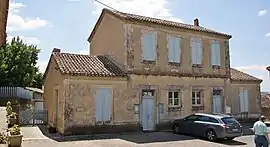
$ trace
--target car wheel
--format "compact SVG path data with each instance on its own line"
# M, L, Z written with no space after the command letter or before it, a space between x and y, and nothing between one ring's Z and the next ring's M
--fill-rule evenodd
M228 137L227 140L232 140L236 137Z
M175 134L179 134L180 132L180 126L178 124L174 124L173 127L173 131Z
M213 132L215 131L211 129L207 131L206 134L206 138L210 141L216 141L217 140L217 136L215 132Z

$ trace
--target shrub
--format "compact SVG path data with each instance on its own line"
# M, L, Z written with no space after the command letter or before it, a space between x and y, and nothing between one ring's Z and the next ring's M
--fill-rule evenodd
M6 108L7 114L8 115L9 115L13 112L12 109L11 102L9 101L8 100Z
M16 114L17 113L13 112L9 115L8 114L8 118L15 118L16 120Z
M4 132L0 132L0 144L5 144L7 139L7 137Z
M20 135L21 134L21 130L19 126L17 125L15 125L9 129L10 133L10 135Z

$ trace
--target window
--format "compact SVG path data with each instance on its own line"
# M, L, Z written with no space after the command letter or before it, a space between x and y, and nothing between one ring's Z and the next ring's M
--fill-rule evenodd
M198 117L197 115L193 115L186 117L186 121L196 121Z
M218 41L214 40L212 40L211 43L211 62L213 66L219 66L221 65L220 60L220 43Z
M179 106L180 104L180 91L169 91L168 94L168 105L172 107L175 106Z
M191 52L192 64L195 65L201 65L202 63L202 55L203 57L202 50L203 52L202 44L202 40L199 38L194 38L196 37L192 38L191 37L190 44L191 48Z
M248 90L242 89L241 88L239 92L240 102L240 111L243 112L248 112L249 106L248 100L249 102L248 97Z
M202 106L203 102L202 103L203 98L203 94L202 90L193 90L192 93L192 106Z
M232 117L227 117L220 119L226 124L231 124L238 123L237 120L236 120Z
M156 59L156 43L157 45L156 38L156 33L152 32L148 32L150 33L144 33L142 37L141 43L142 47L142 51L143 61L155 61Z
M180 63L181 55L181 44L180 46L181 41L179 37L175 37L175 36L168 35L168 58L169 62L176 63Z
M215 118L204 116L198 116L198 120L201 121L213 123L219 123L218 120L215 119Z

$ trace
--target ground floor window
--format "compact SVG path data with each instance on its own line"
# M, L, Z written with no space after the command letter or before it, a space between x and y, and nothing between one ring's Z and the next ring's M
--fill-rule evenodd
M192 90L192 106L202 106L203 104L203 91L201 90Z
M181 104L180 99L180 90L170 90L168 93L168 103L169 107L171 107L180 106L180 102Z

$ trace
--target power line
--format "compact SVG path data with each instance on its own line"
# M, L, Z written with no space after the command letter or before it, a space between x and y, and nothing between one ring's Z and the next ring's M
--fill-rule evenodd
M190 38L187 38L173 34L164 30L154 27L151 25L147 23L146 24L147 26L152 28L157 31L157 30L170 35L178 38L181 38L181 40L184 39L190 40ZM93 0L96 2L104 6L113 10L117 12L121 13L123 12L119 11L111 6L108 5L98 0ZM202 43L202 41L197 41L197 38L195 41L193 38L192 42Z

